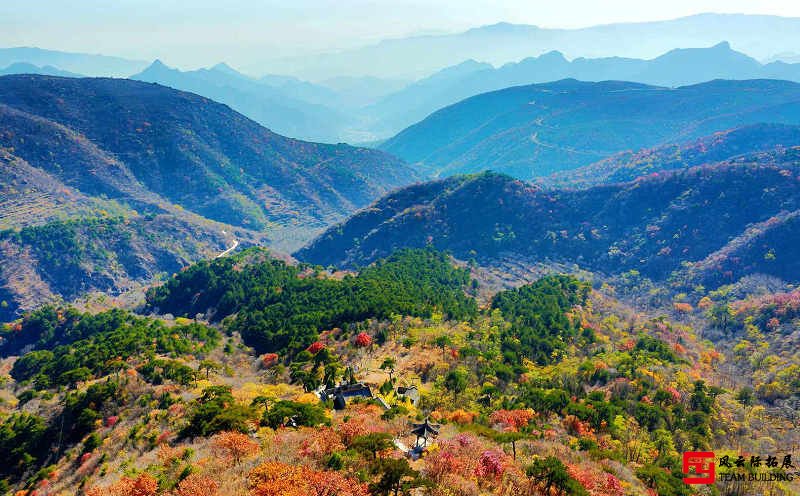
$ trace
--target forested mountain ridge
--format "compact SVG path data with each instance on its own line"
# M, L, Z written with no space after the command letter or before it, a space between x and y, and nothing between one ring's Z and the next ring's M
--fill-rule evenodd
M156 215L88 216L80 215L68 220L56 220L40 225L0 231L0 320L12 320L19 311L33 309L43 304L71 301L91 293L102 292L104 300L110 301L128 291L135 290L164 274L173 274L195 261L215 256L231 245L234 239L245 247L258 241L258 236L250 233L238 232L241 238L235 238L232 231L228 233L213 223L202 224L182 216L160 214Z
M7 76L0 79L0 102L17 110L56 122L84 136L122 163L149 191L207 218L248 228L300 226L319 228L367 203L382 192L414 179L414 174L398 160L381 152L342 145L323 145L285 138L271 132L222 105L205 98L156 85L126 80L57 78L41 76ZM19 130L11 129L2 145L13 146L12 138ZM20 157L27 160L21 148Z
M728 81L720 80L672 89L625 82L608 81L596 83L565 80L556 82L509 88L472 97L438 111L382 144L381 148L440 176L490 169L525 179L578 168L627 150L636 150L668 143L680 143L737 127L764 122L800 125L800 83L770 80Z
M566 262L611 275L634 270L661 282L688 266L703 271L693 276L718 285L735 280L749 273L763 272L792 281L800 280L797 259L795 212L800 208L799 164L791 153L788 161L744 161L678 170L625 183L578 190L546 190L500 174L490 173L456 177L429 184L410 187L391 194L356 214L351 220L334 227L295 254L300 260L323 265L362 265L404 246L430 246L450 251L460 259L493 260L508 252L536 261Z

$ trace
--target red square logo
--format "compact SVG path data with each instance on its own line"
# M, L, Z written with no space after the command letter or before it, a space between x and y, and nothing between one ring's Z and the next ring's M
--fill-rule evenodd
M683 473L688 476L683 479L684 483L689 484L712 484L715 480L715 456L714 452L684 452L682 461L683 469ZM693 468L693 473L689 472Z

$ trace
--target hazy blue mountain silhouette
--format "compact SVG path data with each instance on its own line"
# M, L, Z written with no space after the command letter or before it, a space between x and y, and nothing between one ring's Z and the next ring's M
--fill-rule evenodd
M732 49L729 43L723 42L708 48L675 49L651 60L616 57L591 59L581 58L570 61L560 52L554 51L495 68L490 65L469 61L443 70L383 99L369 109L377 116L380 123L375 125L376 133L395 132L424 118L436 110L477 94L509 87L572 78L584 81L603 81L607 80L630 81L669 87L694 84L715 79L749 79L764 78L800 81L800 65L775 62L764 65L747 55Z
M69 71L65 71L53 66L47 65L41 67L25 62L16 62L4 68L0 69L0 75L23 74L34 74L55 76L64 77L83 77L83 75L75 73Z
M301 82L292 78L272 79L257 81L237 72L225 64L219 64L209 69L182 71L167 66L157 59L142 72L130 77L135 80L156 83L173 88L198 94L226 104L277 133L302 139L329 142L341 141L341 135L348 119L346 115L322 104L309 102L311 90L301 92L292 81ZM317 93L326 91L321 87Z
M147 62L106 55L78 53L68 52L31 47L14 47L10 48L0 48L0 68L19 62L24 62L38 66L52 66L67 71L90 76L101 76L124 77L139 71L147 66Z
M535 26L504 23L480 27L452 34L416 36L382 41L370 46L315 56L307 56L273 61L273 70L313 80L345 75L368 75L389 78L420 78L464 60L475 59L498 65L558 49L571 57L616 57L651 58L677 47L691 47L710 46L727 39L737 49L759 59L766 59L782 52L796 52L800 42L800 18L757 15L706 13L665 21L612 24L575 29L548 29Z

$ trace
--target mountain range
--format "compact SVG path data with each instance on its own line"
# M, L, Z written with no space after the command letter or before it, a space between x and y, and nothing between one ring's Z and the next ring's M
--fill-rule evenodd
M469 60L444 69L415 82L367 77L339 77L313 83L290 76L270 74L257 78L248 76L223 63L204 69L184 71L169 67L158 60L131 78L192 92L223 103L278 133L302 139L327 142L371 143L388 138L443 108L475 95L519 85L547 82L570 78L586 81L620 80L670 87L693 84L715 79L776 79L800 81L800 65L778 61L763 64L743 53L733 50L728 42L723 42L707 48L674 49L653 59L639 59L620 57L567 59L562 52L554 51L495 67L488 63ZM33 73L77 77L77 74L52 66L39 67L27 62L18 62L0 71L7 74Z
M564 80L557 82L514 87L475 96L440 110L382 144L381 148L435 175L447 175L492 169L524 180L585 166L619 152L693 140L716 132L761 122L800 124L800 84L778 80L714 81L672 89L627 82L606 81L597 83Z
M404 128L417 122L437 110L478 94L515 86L555 81L570 78L585 81L603 81L612 80L637 82L660 86L674 87L695 84L716 79L778 79L800 82L800 64L779 61L763 64L743 53L733 50L728 42L723 42L707 48L674 49L653 59L639 59L620 57L567 59L562 52L555 51L494 67L488 63L469 60L438 72L385 97L370 107L370 111L382 118L375 126L378 133Z
M341 78L377 77L381 80L415 80L471 58L499 66L558 49L570 58L587 57L591 58L606 57L652 58L675 48L710 46L727 39L736 48L760 60L776 60L795 61L800 35L800 18L759 15L706 13L662 21L607 24L574 29L543 28L533 25L502 23L477 27L456 33L412 36L385 40L372 45L334 52L252 62L235 57L236 66L251 74L284 74L315 82ZM0 48L0 68L16 62L28 62L39 66L48 65L72 72L92 76L127 77L143 70L148 64L144 61L104 55L68 52L31 47Z
M375 140L376 134L372 127L377 118L364 109L387 95L406 86L404 81L391 81L370 77L336 78L316 84L289 76L266 75L257 79L244 75L222 62L210 68L191 71L181 71L169 67L157 60L140 73L133 75L131 79L157 83L174 88L195 93L229 105L234 109L276 132L289 136L323 142L362 142Z
M268 130L227 107L203 97L154 84L122 79L84 79L26 75L0 77L0 149L2 156L0 227L7 229L2 238L4 261L0 270L7 308L14 309L37 298L26 293L33 275L19 276L19 262L51 283L41 293L72 297L80 292L72 281L82 281L78 289L109 288L125 278L141 281L159 272L175 270L185 263L220 252L235 242L252 244L268 242L277 249L300 245L317 231L337 221L391 189L415 181L417 174L396 158L379 151L340 145L325 145L286 138ZM48 270L46 263L36 263L37 254L57 255L76 260L66 271ZM143 270L124 263L106 270L98 251L107 258L127 256L147 262ZM86 218L112 219L105 222L83 222ZM112 240L129 240L137 249ZM158 245L172 257L158 255ZM58 248L63 240L75 242Z
M778 79L800 82L800 64L791 64L779 61L763 64L743 53L733 50L728 42L724 42L708 48L675 49L651 60L616 57L594 59L580 58L570 61L560 52L555 51L495 68L488 63L469 60L402 87L377 78L338 78L317 85L288 76L267 75L255 81L223 64L194 71L177 71L158 61L132 78L193 92L230 105L238 111L281 134L320 141L368 142L389 137L440 109L479 94L515 86L555 81L570 78L586 81L620 80L670 87L693 84L716 79Z
M522 24L499 23L450 34L416 36L386 40L370 46L330 53L271 61L272 70L312 80L344 75L367 75L389 78L417 79L464 60L473 59L499 65L558 49L570 57L622 57L651 58L678 47L693 47L710 46L727 39L737 49L763 60L784 52L795 52L800 40L800 19L774 16L706 13L664 21L608 24L575 29L554 29Z

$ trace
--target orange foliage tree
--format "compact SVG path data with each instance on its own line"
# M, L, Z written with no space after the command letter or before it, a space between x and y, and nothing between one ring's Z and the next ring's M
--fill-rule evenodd
M99 487L90 488L86 493L87 496L152 496L156 495L158 488L158 482L153 476L147 473L142 473L136 478L123 477L115 484L103 488Z
M247 478L252 496L368 496L368 490L366 485L356 480L348 478L338 472L314 470L304 466L296 466L278 462L267 462L253 469Z
M190 475L179 483L176 489L172 494L174 496L218 496L219 485L215 480L209 477L201 476L195 474Z
M229 463L237 465L245 458L255 455L259 450L259 445L248 436L242 433L234 431L226 431L217 434L212 439L212 449L215 455Z
M311 458L320 461L327 456L336 451L344 450L345 446L342 442L339 434L332 427L324 427L317 429L309 429L309 436L302 443L300 453L303 456Z
M355 343L358 347L365 348L371 346L373 341L371 336L363 332L362 332L357 335L355 339Z

